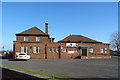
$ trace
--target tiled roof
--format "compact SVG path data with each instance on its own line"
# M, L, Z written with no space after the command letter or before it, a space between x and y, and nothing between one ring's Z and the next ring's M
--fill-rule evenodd
M88 42L91 43L89 42L94 43L101 43L101 42L94 40L84 36L80 35L70 35L68 36L62 40L58 41L59 42L69 42L67 41L74 42Z
M49 35L45 33L38 28L37 27L33 27L27 30L17 34L18 35L22 35L26 34L31 35Z

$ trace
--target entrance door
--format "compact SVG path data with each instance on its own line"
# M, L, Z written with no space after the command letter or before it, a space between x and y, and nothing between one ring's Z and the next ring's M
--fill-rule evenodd
M83 49L82 50L82 56L87 56L87 48Z

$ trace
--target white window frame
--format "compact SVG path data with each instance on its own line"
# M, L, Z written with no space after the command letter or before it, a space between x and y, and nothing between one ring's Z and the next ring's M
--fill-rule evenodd
M78 49L76 48L74 48L74 52L78 52Z
M94 53L94 48L90 48L90 53Z
M56 53L56 48L52 48L54 49L54 53Z
M105 48L105 53L107 53L107 48Z
M40 47L36 47L38 46L34 47L33 48L33 53L40 53Z
M67 48L63 48L62 51L62 52L66 53L67 52Z
M105 48L101 48L100 51L100 53L105 53Z
M40 37L36 37L36 41L40 41Z
M49 53L53 52L52 51L52 48L49 48Z
M107 53L107 51L104 52Z
M24 41L29 41L29 37L24 37Z
M28 53L28 47L24 46L22 47L21 48L21 53Z
M59 53L59 48L56 48L56 52Z
M54 49L56 48L52 48L52 51L54 54L56 50Z

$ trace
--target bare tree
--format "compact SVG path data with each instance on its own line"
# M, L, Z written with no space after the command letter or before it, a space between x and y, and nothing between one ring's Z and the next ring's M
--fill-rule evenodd
M110 46L112 50L117 50L115 51L120 52L120 32L115 32L111 35L111 39L110 42L111 46Z

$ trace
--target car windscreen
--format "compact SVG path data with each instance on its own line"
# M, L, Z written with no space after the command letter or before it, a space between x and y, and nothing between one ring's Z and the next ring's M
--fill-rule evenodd
M27 55L25 54L18 54L21 55Z

